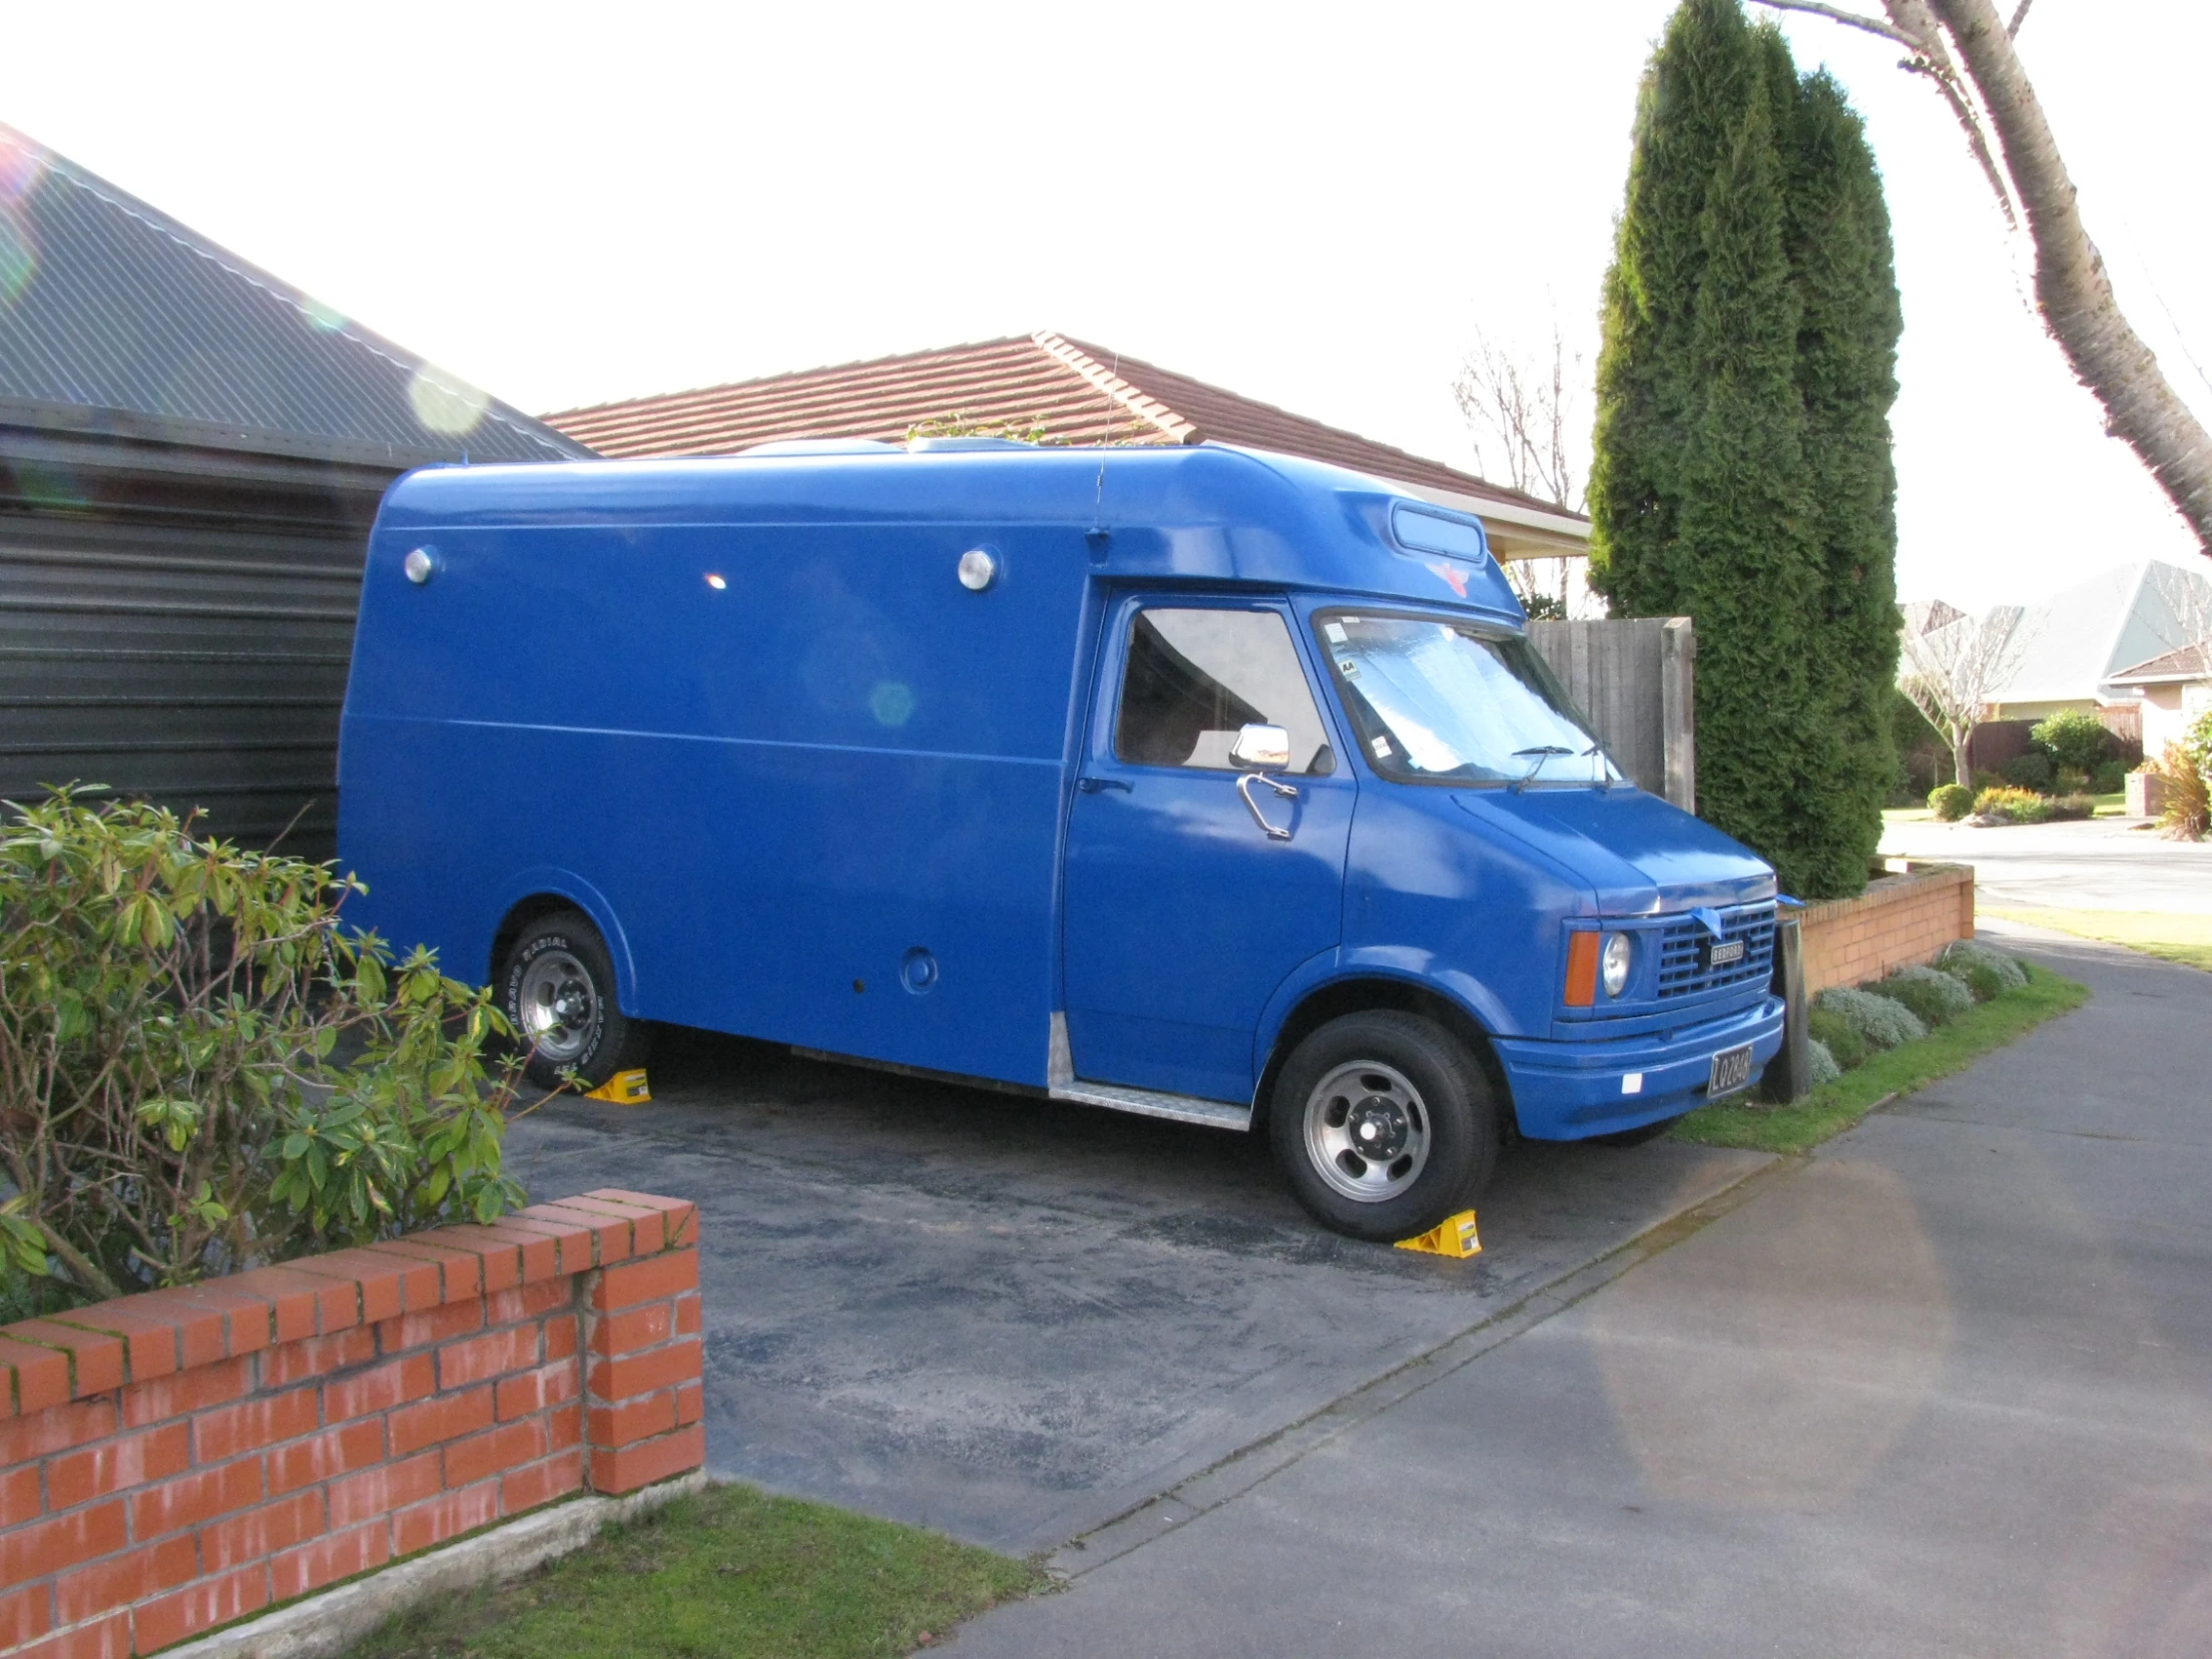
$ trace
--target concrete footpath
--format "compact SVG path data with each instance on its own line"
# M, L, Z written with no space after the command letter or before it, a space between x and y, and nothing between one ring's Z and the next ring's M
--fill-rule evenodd
M2006 928L2010 943L2092 986L2093 1001L1800 1160L1753 1178L1731 1207L1572 1300L1572 1287L1490 1339L1399 1377L1057 1554L1065 1590L985 1615L950 1644L961 1655L2038 1655L2142 1659L2212 1653L2212 974L2057 935Z

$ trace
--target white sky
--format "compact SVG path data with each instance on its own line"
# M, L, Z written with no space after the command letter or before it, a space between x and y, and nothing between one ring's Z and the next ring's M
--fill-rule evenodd
M0 57L0 118L396 340L533 412L1050 326L1459 465L1473 458L1447 385L1475 326L1533 347L1558 320L1587 346L1622 190L1636 83L1669 0L1403 5L862 5L251 4L11 6ZM1884 43L1802 16L1787 22L1801 65L1830 62L1866 116L1890 186L1907 322L1896 423L1901 480L1901 591L1970 605L2037 598L2089 569L2151 555L2199 565L2193 542L2027 312L1998 220L1946 111ZM2212 8L2179 0L2038 0L2020 42L2130 315L2200 410L2212 401L2181 340L2212 369L2212 237L2200 190Z

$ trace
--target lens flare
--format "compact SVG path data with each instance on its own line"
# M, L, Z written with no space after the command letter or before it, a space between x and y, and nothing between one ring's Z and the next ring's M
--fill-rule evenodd
M6 306L20 297L35 277L38 264L37 251L28 226L8 210L4 202L0 202L0 306Z
M481 422L489 400L486 394L451 377L432 370L427 365L416 371L408 387L409 401L416 420L427 431L449 437L465 436Z
M910 718L916 706L912 690L902 682L886 681L876 684L868 699L868 710L879 725L893 729L902 727Z
M712 590L721 591L726 590L728 583L721 574L709 573L705 578L707 584Z
M333 332L343 327L348 319L343 312L321 300L309 297L304 300L303 307L305 318L312 328L320 332Z
M44 177L48 167L46 151L18 137L0 132L0 203L23 200L33 192Z

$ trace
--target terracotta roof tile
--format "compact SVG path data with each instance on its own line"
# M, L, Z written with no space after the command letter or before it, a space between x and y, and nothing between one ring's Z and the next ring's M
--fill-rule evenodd
M1401 482L1559 514L1554 506L1464 472L1099 346L1045 331L548 414L546 423L611 458L724 455L775 440L848 437L898 442L918 422L953 419L965 424L1040 428L1047 442L1177 444L1212 439L1320 460Z

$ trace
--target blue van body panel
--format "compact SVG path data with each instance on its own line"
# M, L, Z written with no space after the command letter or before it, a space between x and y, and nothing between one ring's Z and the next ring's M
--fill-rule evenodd
M626 1012L904 1065L1037 1087L1050 1082L1052 1019L1064 1013L1079 1077L1141 1088L1248 1102L1285 1024L1309 997L1353 977L1402 979L1448 998L1493 1039L1524 1134L1573 1139L1686 1109L1719 1049L1750 1040L1762 1065L1780 1041L1765 983L1706 974L1682 952L1685 913L1716 906L1745 937L1771 937L1772 870L1711 828L1628 786L1472 790L1387 783L1360 755L1313 644L1311 614L1329 604L1380 602L1520 631L1523 614L1473 524L1368 477L1303 461L1204 444L1185 448L741 457L728 460L427 469L392 485L370 540L340 743L340 855L370 886L347 914L402 949L428 943L458 977L489 980L501 926L523 900L552 894L585 909L608 939ZM1111 753L1116 617L1140 594L1258 605L1286 616L1340 763L1282 808L1294 838L1267 840L1224 773L1121 765ZM1561 1006L1568 931L1600 925L1638 931L1639 974L1616 1006ZM996 579L976 593L954 579L962 552L992 553ZM435 575L417 586L402 562L415 547L435 548Z

